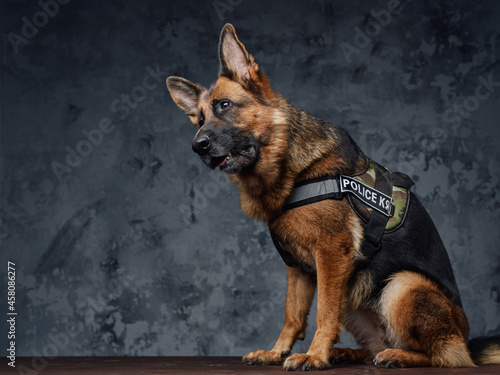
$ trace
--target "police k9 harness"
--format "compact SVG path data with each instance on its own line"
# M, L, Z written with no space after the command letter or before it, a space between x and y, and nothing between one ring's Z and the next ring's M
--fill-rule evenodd
M403 225L408 210L410 197L409 191L414 182L405 174L398 172L391 172L371 159L367 159L367 168L359 174L350 176L328 176L301 182L295 185L283 208L283 212L298 207L328 199L340 200L346 196L352 208L363 221L365 229L364 239L372 245L363 247L363 253L367 263L380 248L380 244L384 233L391 233ZM275 246L286 265L290 267L299 267L292 255L282 247L275 235L271 231L271 236Z

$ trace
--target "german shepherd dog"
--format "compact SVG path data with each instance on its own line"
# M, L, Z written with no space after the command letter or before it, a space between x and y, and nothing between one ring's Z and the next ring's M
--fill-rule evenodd
M457 289L450 262L435 226L420 202L412 192L406 219L402 227L389 235L384 234L380 248L367 265L358 267L364 257L366 224L355 212L347 199L329 199L284 211L283 207L296 183L332 175L352 176L360 173L367 168L367 158L346 131L296 108L272 88L253 57L239 40L232 25L226 24L221 33L219 46L220 76L209 90L180 77L171 76L167 80L167 86L174 101L197 128L192 147L208 167L228 173L240 192L241 209L253 218L265 221L276 238L300 267L287 267L287 288L285 322L279 338L271 350L257 350L242 357L245 364L282 365L287 370L318 370L330 367L336 363L361 363L369 361L380 367L404 367L425 366L466 367L489 363L500 363L500 337L482 338L468 341L469 326L457 292L453 299L450 290ZM290 354L295 341L305 337L307 318L316 290L318 294L316 332L307 353ZM360 349L334 348L342 328L345 327L361 345ZM438 269L445 279L443 283L425 273L426 267Z

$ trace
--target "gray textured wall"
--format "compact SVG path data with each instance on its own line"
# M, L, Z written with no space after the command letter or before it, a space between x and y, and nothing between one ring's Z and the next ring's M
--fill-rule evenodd
M43 15L37 1L1 1L2 56L1 87L1 275L5 275L7 260L15 262L17 271L17 355L238 355L253 349L269 348L280 332L284 313L285 267L272 246L264 223L251 221L239 211L238 192L221 173L207 170L189 146L195 131L167 93L163 80L173 73L208 86L217 78L217 39L224 22L233 22L241 38L276 88L298 106L348 129L367 154L390 168L410 174L417 183L414 189L436 222L450 254L472 329L472 335L500 333L500 272L499 239L500 132L499 3L494 1L411 1L399 8L401 14L382 19L383 28L372 19L394 1L267 1L231 0L211 1L71 1ZM1 277L0 313L6 313L6 277ZM308 338L295 349L306 350L315 326L313 310ZM351 346L352 340L345 334L342 341ZM366 30L372 36L362 37L358 30ZM84 131L93 138L94 145L88 142ZM86 156L75 157L76 149Z

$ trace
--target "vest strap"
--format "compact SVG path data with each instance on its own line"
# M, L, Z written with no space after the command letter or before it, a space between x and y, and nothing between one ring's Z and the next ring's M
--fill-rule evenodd
M295 261L291 253L290 253L283 248L281 244L272 231L270 231L271 237L274 245L279 254L286 265L293 268L298 268L299 266Z
M286 211L298 207L309 204L328 199L342 199L342 194L340 190L339 178L336 176L327 176L309 180L297 184L284 204L283 211Z
M394 215L395 209L393 202L393 186L401 186L409 189L413 183L409 177L399 172L392 173L384 167L375 162L370 161L373 165L375 183L373 187L353 178L359 176L335 176L331 175L297 183L283 206L282 212L298 207L328 199L341 200L346 193L351 194L373 209L371 216L366 225L364 238L371 246L364 246L364 255L368 264L374 254L380 250L381 241L390 217ZM272 241L281 257L287 266L296 268L300 267L291 254L285 250L273 232L271 232Z

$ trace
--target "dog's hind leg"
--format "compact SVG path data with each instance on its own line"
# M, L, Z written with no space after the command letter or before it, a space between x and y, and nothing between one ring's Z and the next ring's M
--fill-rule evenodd
M364 362L369 363L374 359L375 355L387 348L387 344L383 340L384 334L384 330L380 328L382 324L378 316L372 309L360 307L354 309L348 305L345 308L341 317L341 321L346 330L351 333L356 340L362 347L362 349L354 349L334 348L330 355L330 363L335 364L360 363Z
M386 329L386 339L389 343L390 348L378 353L375 358L375 362L378 366L391 367L434 366L445 367L474 367L466 345L469 329L466 317L462 309L453 304L443 293L437 285L422 275L413 272L403 271L394 275L383 290L379 305L379 312Z
M421 352L411 351L399 349L386 349L378 354L374 360L374 364L380 367L392 368L409 367L424 367L432 365L431 358L426 354Z

